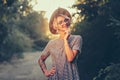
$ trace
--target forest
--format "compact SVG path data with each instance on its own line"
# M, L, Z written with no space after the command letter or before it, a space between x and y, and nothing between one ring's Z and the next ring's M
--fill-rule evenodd
M120 0L77 0L75 4L70 6L70 8L74 8L78 10L73 14L72 13L72 17L76 19L76 22L72 23L74 27L72 27L72 34L76 34L81 35L83 39L83 43L82 52L78 60L79 73L81 80L120 80L120 28L120 9L119 11L120 5ZM31 4L28 3L32 0L0 0L0 63L1 63L5 61L10 62L10 61L14 55L15 56L19 59L20 58L24 58L23 53L24 52L31 52L38 51L42 50L50 39L47 35L48 27L48 20L45 16L46 11L39 11L41 12L34 11Z

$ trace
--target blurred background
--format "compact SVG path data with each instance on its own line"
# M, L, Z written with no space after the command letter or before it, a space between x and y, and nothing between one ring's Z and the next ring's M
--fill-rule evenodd
M61 7L65 8L69 10L72 16L71 30L72 34L74 34L81 35L83 39L83 43L82 52L78 59L79 75L81 79L79 80L120 80L120 9L119 11L120 5L120 0L65 0L13 0L0 0L0 80L46 80L47 78L45 77L40 69L37 61L39 57L41 52L49 40L53 39L57 37L57 35L53 35L49 32L48 23L51 15L53 11L59 7ZM48 68L50 68L50 64L51 62L49 58L47 61Z

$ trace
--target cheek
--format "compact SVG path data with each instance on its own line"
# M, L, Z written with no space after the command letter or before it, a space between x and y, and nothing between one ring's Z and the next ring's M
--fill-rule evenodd
M56 31L58 28L59 27L53 26L53 27Z

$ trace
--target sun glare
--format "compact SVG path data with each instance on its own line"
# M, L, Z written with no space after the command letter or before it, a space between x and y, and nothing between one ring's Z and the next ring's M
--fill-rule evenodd
M51 15L52 15L53 11L59 7L61 7L67 9L71 14L75 12L77 10L69 8L70 7L74 4L76 0L32 0L31 5L32 3L33 7L34 10L39 12L40 11L45 11L46 12L45 16L48 20L48 23ZM48 30L46 34L50 39L52 39L58 37L58 35L52 35L49 30Z
M62 7L68 9L70 12L71 13L75 11L74 9L67 8L70 7L74 4L75 0L33 0L32 3L33 5L34 3L33 9L36 11L46 11L45 17L47 17L49 21L51 15L53 11L59 7Z

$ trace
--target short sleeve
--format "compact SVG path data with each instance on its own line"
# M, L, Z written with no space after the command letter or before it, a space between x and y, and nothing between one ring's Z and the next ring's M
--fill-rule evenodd
M73 45L72 49L75 50L79 50L80 54L81 53L82 43L82 37L80 36L75 36L74 44Z
M47 56L51 55L50 54L49 52L50 48L50 41L49 41L43 50L41 54Z

